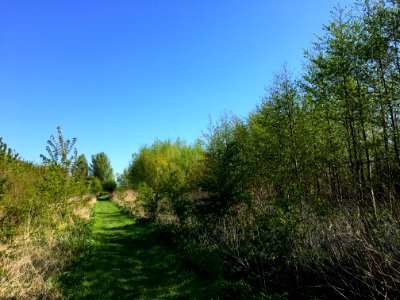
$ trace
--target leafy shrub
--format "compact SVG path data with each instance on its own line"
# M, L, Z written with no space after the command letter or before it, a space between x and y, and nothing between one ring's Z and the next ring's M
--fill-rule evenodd
M93 193L98 193L102 191L102 186L101 182L98 178L93 176L89 176L88 178L88 182L90 186L90 191Z
M158 205L159 199L154 192L154 190L146 184L142 183L138 185L137 190L137 198L139 205L141 205L144 209L146 217L147 217L152 220L155 220L158 212Z
M203 151L200 145L189 146L179 140L174 143L170 141L157 141L150 147L145 146L140 149L139 154L135 155L125 175L127 178L131 187L137 190L141 202L144 206L150 218L156 219L161 209L160 205L164 203L164 211L172 210L175 216L180 220L185 217L185 207L188 198L186 194L190 191L192 187L189 179L196 163L202 155Z
M81 241L86 240L86 231L78 229L87 221L85 212L90 211L88 201L79 196L86 194L88 190L84 180L80 178L75 178L70 175L67 167L50 163L46 165L37 165L24 161L13 155L8 155L9 151L0 146L0 245L7 250L0 254L0 299L36 299L40 298L57 299L62 297L55 283L55 278L63 269L80 251L77 246Z
M109 192L113 192L115 191L117 187L117 183L113 180L109 179L111 180L107 180L102 183L102 189L105 191Z

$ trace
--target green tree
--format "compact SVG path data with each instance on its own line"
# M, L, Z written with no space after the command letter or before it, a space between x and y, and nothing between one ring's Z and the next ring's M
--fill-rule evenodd
M113 170L110 161L108 157L104 152L100 152L100 153L94 155L93 154L91 158L90 173L91 175L96 177L102 182L104 182L108 180L112 180L114 179Z
M19 155L13 151L8 147L6 143L4 143L2 137L0 137L0 161L3 160L10 159L8 160L13 160L17 159Z
M204 134L203 141L205 152L198 166L197 179L197 183L200 188L208 193L208 198L204 200L203 211L217 216L225 213L230 206L248 200L249 174L249 165L245 150L248 134L247 125L239 118L228 115L224 115L217 124L210 127L208 133Z
M6 143L3 142L2 137L0 137L0 200L1 200L4 194L5 185L6 185L8 177L6 172L7 166L9 163L18 160L18 154L13 151L8 147Z
M119 173L116 174L117 179L118 187L125 189L129 188L129 177L128 168L125 168L121 174Z
M90 187L90 191L93 193L98 193L102 191L102 184L98 178L94 176L90 176L87 178L87 182L88 182Z
M88 163L84 154L80 154L77 159L73 169L72 170L72 175L76 177L88 178L87 177L89 172L89 167Z
M312 127L315 152L319 156L317 165L322 166L318 183L329 183L331 189L330 196L339 201L344 197L356 200L361 210L367 207L371 207L376 218L378 213L377 192L384 198L392 200L395 193L394 181L399 174L399 157L398 100L398 91L399 81L397 64L399 55L397 44L398 28L394 25L398 19L398 8L388 1L360 1L358 15L338 9L333 16L333 20L325 28L325 35L314 44L314 53L308 51L309 62L304 80L305 90L308 97L309 118L315 126Z
M130 186L138 190L140 199L143 199L144 205L150 218L156 218L158 213L160 200L165 198L180 221L184 218L187 197L185 197L186 193L191 189L189 178L195 164L202 155L202 148L198 145L190 146L179 140L175 142L167 141L156 141L150 146L145 146L141 148L138 154L135 154L126 174Z
M58 139L52 134L47 142L46 150L49 156L46 156L42 154L40 156L45 164L53 164L60 165L61 167L69 169L73 168L75 162L77 157L77 149L73 148L77 140L75 137L71 140L65 140L63 136L61 126L57 126L58 135ZM70 157L71 151L73 151Z
M285 66L281 73L276 74L273 82L268 90L267 94L259 108L249 117L248 123L252 147L247 154L251 163L252 172L256 177L254 181L259 191L264 185L269 185L279 198L293 204L297 203L301 207L303 202L306 182L310 180L306 173L310 158L310 139L309 128L306 121L302 95L299 91L297 83Z

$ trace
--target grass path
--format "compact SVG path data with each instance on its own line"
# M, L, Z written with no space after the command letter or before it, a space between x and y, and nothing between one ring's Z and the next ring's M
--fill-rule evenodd
M109 201L97 201L94 210L95 215L94 228L94 234L95 246L93 255L89 258L84 258L73 272L75 283L68 287L69 297L73 299L212 299L207 293L207 284L203 281L193 272L186 271L177 254L165 246L159 233L150 224L141 224L134 219L128 217L113 203Z

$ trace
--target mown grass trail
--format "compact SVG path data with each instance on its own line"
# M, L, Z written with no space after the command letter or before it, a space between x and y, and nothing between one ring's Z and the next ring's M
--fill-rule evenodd
M186 271L177 254L165 246L159 233L150 224L142 224L123 214L119 208L112 202L103 200L96 203L94 210L95 215L94 228L94 238L95 244L93 255L89 258L84 258L69 275L69 282L63 282L69 285L66 289L69 298L76 299L211 299L210 295L207 295L207 284L203 281L193 272Z

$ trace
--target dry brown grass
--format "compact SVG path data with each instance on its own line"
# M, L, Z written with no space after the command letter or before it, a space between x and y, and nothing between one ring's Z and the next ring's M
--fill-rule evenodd
M115 192L112 195L112 201L113 201L120 207L125 211L126 211L131 214L140 217L145 217L145 212L143 206L138 200L136 191L131 190L127 190L123 191Z
M0 244L0 299L63 299L63 296L57 288L54 279L63 269L68 261L72 260L74 254L62 241L68 239L68 227L73 225L75 221L82 219L87 220L91 215L91 210L96 200L96 197L86 197L73 199L75 205L71 205L70 216L65 218L54 215L53 223L58 226L50 226L42 229L40 236L34 234L35 228L28 223L24 224L22 230L12 240L5 244Z
M30 240L24 240L18 239L9 245L7 250L4 252L0 261L0 267L2 271L0 279L0 299L12 298L17 299L61 299L62 296L48 279L51 274L60 269L62 262L52 254L54 250L51 245L37 246Z
M0 244L0 253L6 251L8 248L9 247L5 244Z
M92 196L87 202L87 204L83 206L79 206L75 208L74 207L73 214L79 218L84 220L88 220L91 216L93 207L96 202L96 197Z
M125 191L124 197L124 201L128 202L132 202L136 201L137 197L137 193L135 191L131 190L126 190L128 191Z

